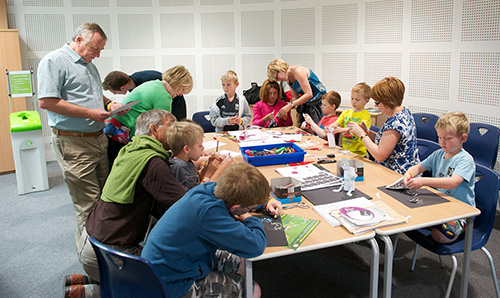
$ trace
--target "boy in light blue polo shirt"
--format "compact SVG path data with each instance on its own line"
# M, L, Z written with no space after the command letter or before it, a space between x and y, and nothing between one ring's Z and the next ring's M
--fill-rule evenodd
M461 147L466 142L470 127L469 121L463 113L459 112L451 112L446 114L438 120L435 126L442 149L437 150L430 155L421 163L411 167L404 175L404 183L409 187L413 189L425 186L433 187L444 193L470 205L475 206L474 184L475 182L475 165L473 157ZM465 224L465 219L461 219L456 221L448 222L432 228L432 237L436 242L443 243L449 243L455 241L464 230ZM425 170L432 171L432 177L415 177L424 172Z

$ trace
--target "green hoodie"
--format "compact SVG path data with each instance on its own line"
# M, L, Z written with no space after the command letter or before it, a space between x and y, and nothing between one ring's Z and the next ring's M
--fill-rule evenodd
M162 145L159 141L152 137L144 135L139 135L133 137L131 142L122 148L114 162L111 172L105 184L102 192L101 199L106 202L112 202L122 204L132 204L134 199L136 183L145 167L151 158L155 157L159 157L167 162L170 155L168 151L164 149Z

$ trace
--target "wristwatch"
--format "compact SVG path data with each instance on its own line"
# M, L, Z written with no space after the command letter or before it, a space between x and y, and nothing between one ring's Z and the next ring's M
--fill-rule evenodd
M293 101L290 101L291 106L292 104L292 109L295 108L295 105Z
M367 137L367 136L366 132L364 135L360 136L360 140L361 140L365 137Z

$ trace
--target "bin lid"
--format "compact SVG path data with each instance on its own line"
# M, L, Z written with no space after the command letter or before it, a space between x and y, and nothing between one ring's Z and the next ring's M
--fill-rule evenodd
M40 120L39 113L36 111L21 111L19 112L15 112L10 114L10 126L11 132L18 132L38 130L43 129Z

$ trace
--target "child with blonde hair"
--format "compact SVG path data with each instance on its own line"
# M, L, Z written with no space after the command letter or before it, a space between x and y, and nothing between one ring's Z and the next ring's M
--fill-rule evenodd
M227 70L221 77L222 86L224 91L224 94L216 99L215 103L210 107L210 120L215 129L216 132L239 130L252 121L252 114L245 96L240 96L235 92L239 84L237 74L231 70Z
M211 181L216 181L222 172L229 164L223 163L224 159L219 154L213 154L208 158L207 165L202 168L199 172L193 161L198 161L202 155L204 148L203 144L204 132L200 125L191 121L179 121L170 126L167 132L167 142L173 154L173 158L169 159L170 168L175 177L187 191L201 183Z
M470 205L475 206L475 196L474 192L475 176L475 165L473 157L466 151L462 148L467 139L470 128L470 123L466 116L460 112L451 112L446 114L438 120L435 126L442 149L437 150L420 163L411 167L405 172L403 181L409 188L416 189L425 186L433 187L444 193ZM458 237L464 231L465 219L461 219L454 221L445 223L432 228L431 236L436 242L443 243L449 243L455 241ZM432 172L432 177L416 177L427 170Z
M342 133L342 147L351 152L362 156L366 156L367 150L360 137L350 133L349 123L353 122L362 125L363 122L367 129L369 129L371 125L371 116L364 106L369 102L371 87L363 82L355 85L351 91L351 104L354 108L343 111L339 117L333 125L335 133Z

